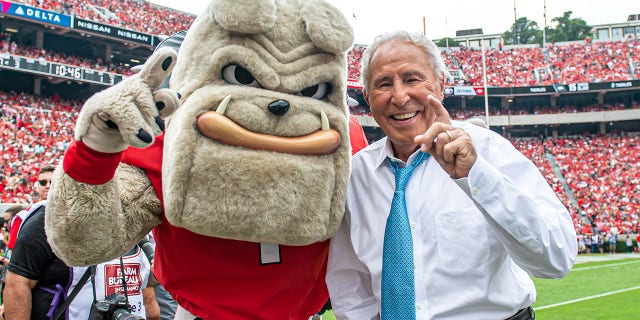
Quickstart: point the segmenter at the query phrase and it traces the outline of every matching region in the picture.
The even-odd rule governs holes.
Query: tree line
[[[518,18],[509,29],[502,34],[504,45],[537,44],[541,44],[551,42],[561,42],[579,40],[584,40],[592,35],[591,33],[592,27],[585,22],[582,18],[572,18],[573,11],[565,11],[562,16],[556,17],[551,20],[553,26],[547,26],[545,31],[536,22],[525,17]],[[452,38],[443,38],[438,41],[437,45],[440,47],[455,46],[459,46],[459,42]],[[542,39],[544,35],[547,39]]]

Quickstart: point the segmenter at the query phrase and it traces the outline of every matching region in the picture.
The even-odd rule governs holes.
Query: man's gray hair
[[[394,31],[396,32],[387,33],[376,37],[371,45],[369,45],[362,55],[361,62],[361,78],[365,92],[368,88],[370,73],[369,66],[370,68],[371,59],[379,47],[388,42],[398,40],[406,40],[410,41],[417,46],[423,48],[429,57],[434,70],[433,70],[438,80],[440,80],[444,77],[449,78],[450,76],[445,63],[438,48],[427,36],[420,33],[410,33],[406,31]]]

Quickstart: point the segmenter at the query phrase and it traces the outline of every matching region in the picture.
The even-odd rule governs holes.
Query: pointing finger
[[[433,110],[436,118],[435,119],[436,122],[440,122],[448,124],[450,124],[450,116],[448,112],[445,108],[441,101],[431,94],[428,98],[429,107]]]

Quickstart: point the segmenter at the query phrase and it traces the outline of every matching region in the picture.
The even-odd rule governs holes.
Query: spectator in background
[[[71,268],[56,256],[47,241],[44,226],[46,204],[42,204],[34,207],[24,222],[15,245],[14,252],[8,267],[5,295],[5,313],[7,319],[23,320],[30,319],[45,319],[56,314],[59,307],[78,283],[80,278],[87,272],[87,267]],[[150,319],[160,319],[160,313],[151,287],[146,288],[151,269],[150,263],[139,247],[135,246],[132,250],[121,257],[95,266],[95,270],[92,274],[92,281],[85,282],[65,312],[69,320],[83,320],[89,318],[89,312],[94,301],[94,292],[96,300],[102,300],[110,294],[123,291],[121,277],[125,273],[121,268],[122,263],[129,269],[126,281],[128,299],[132,307],[131,312],[139,317]],[[151,295],[149,299],[145,299],[147,295]]]
[[[2,240],[6,245],[9,239],[9,230],[11,225],[11,221],[16,214],[26,208],[22,205],[15,205],[6,209],[4,213],[4,224],[2,227],[2,233],[4,236]],[[5,282],[7,265],[8,265],[11,253],[6,246],[2,257],[2,272],[0,278],[0,315],[3,314],[4,307],[3,306],[3,294]]]
[[[587,249],[586,248],[584,239],[584,235],[580,234],[577,235],[578,239],[578,253],[585,254],[587,253]]]
[[[6,209],[3,215],[3,222],[2,229],[4,236],[2,240],[6,247],[6,243],[8,243],[9,239],[9,232],[11,224],[11,220],[12,221],[14,216],[19,212],[25,209],[25,206],[21,205],[14,205]]]
[[[22,205],[13,205],[5,210],[4,215],[2,230],[4,236],[2,240],[6,245],[9,241],[9,232],[13,218],[20,212],[24,210],[26,207]],[[4,258],[8,260],[10,256],[10,250],[7,249],[5,244]],[[5,261],[4,265],[8,264],[9,261]],[[4,276],[2,280],[4,281]]]
[[[388,317],[402,319],[428,319],[445,317],[464,319],[535,319],[530,306],[535,302],[535,287],[530,277],[559,278],[569,273],[577,254],[576,234],[569,214],[533,163],[516,150],[510,142],[494,132],[466,122],[451,121],[442,103],[446,67],[435,45],[423,35],[398,32],[376,38],[362,57],[364,95],[376,121],[387,136],[358,152],[353,158],[344,220],[331,242],[327,274],[327,283],[337,319],[384,319]],[[405,190],[394,190],[394,173],[416,169]],[[386,247],[401,234],[406,235],[405,242],[391,250]],[[396,214],[404,219],[401,230],[392,228]],[[389,263],[395,263],[408,256],[405,265],[396,264],[391,271],[387,269]],[[388,255],[406,249],[402,257]],[[389,208],[407,209],[388,213]],[[404,282],[394,287],[393,280]]]
[[[599,236],[597,232],[594,232],[591,236],[591,253],[597,253],[599,252],[598,248],[599,244]]]
[[[353,114],[350,114],[349,121],[349,133],[352,151],[352,155],[368,145],[368,142],[364,133],[364,131],[361,125],[357,119]],[[358,101],[352,98],[347,95],[346,98],[348,107],[354,107],[359,105]]]
[[[609,252],[610,254],[614,254],[616,253],[617,245],[617,234],[610,232],[608,241],[609,243]]]
[[[628,253],[634,253],[634,250],[633,241],[630,235],[630,234],[627,233],[625,238],[625,242],[626,244]]]
[[[55,167],[51,165],[47,165],[40,168],[35,185],[36,194],[38,203],[46,201],[50,187],[52,177]],[[26,209],[16,214],[11,223],[9,238],[9,242],[7,244],[7,249],[12,250],[15,244],[18,232],[20,228],[21,224],[26,218],[29,211],[30,210]]]

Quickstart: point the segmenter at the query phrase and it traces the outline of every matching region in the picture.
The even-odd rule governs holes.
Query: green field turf
[[[557,280],[545,279],[533,279],[537,289],[537,302],[533,305],[536,312],[536,320],[617,320],[640,319],[640,254],[596,255],[580,255],[578,261],[572,270],[565,278]],[[322,320],[336,320],[332,312],[328,311],[323,315]]]

